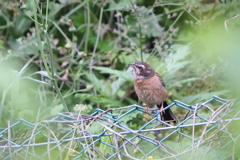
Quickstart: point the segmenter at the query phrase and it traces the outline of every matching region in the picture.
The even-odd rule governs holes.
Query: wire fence
[[[176,100],[167,107],[183,114],[176,114],[184,116],[178,118],[180,122],[176,125],[162,121],[157,118],[159,113],[156,108],[150,109],[147,113],[142,106],[134,105],[106,110],[97,109],[90,115],[85,115],[73,113],[60,113],[46,120],[42,120],[37,123],[32,123],[23,119],[19,119],[16,123],[12,124],[9,122],[8,127],[0,130],[0,159],[59,159],[118,159],[166,159],[170,158],[175,159],[202,159],[224,159],[235,155],[233,152],[227,150],[234,144],[234,139],[229,139],[229,137],[235,137],[239,134],[240,130],[233,133],[229,132],[228,128],[233,122],[237,122],[240,118],[237,118],[238,113],[233,108],[238,104],[233,101],[223,99],[214,95],[213,97],[204,103],[193,105],[188,105]],[[139,119],[148,118],[143,125],[130,124],[129,119]],[[234,118],[227,119],[232,113]],[[206,111],[210,110],[212,114]]]

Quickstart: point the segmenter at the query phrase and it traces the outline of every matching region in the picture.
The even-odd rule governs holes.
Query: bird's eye
[[[142,70],[144,68],[141,66],[137,66],[138,69]]]

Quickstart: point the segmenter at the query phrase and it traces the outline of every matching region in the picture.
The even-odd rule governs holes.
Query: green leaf
[[[34,59],[35,58],[39,55],[38,54],[37,52],[32,58],[28,60],[26,64],[25,64],[19,72],[20,75],[22,75],[28,68],[30,64]]]
[[[44,81],[39,80],[34,78],[29,77],[25,77],[25,78],[33,81],[39,83],[47,85],[51,85],[51,84]]]
[[[49,75],[47,71],[38,71],[36,72],[35,72],[29,76],[31,76],[37,74],[39,74],[43,76],[53,80],[53,78]],[[55,74],[54,74],[55,76],[57,75]]]
[[[190,49],[189,45],[180,45],[182,46],[177,45],[172,48],[175,49],[176,47],[176,51],[172,51],[169,55],[168,58],[165,59],[166,68],[166,72],[170,74],[174,74],[179,70],[183,68],[188,64],[191,62],[189,61],[183,61],[186,56],[190,53]]]
[[[99,150],[105,155],[109,154],[109,155],[113,154],[113,150],[114,151],[112,147],[110,147],[105,144],[101,143],[99,147]],[[106,143],[110,144],[114,141],[113,140],[112,136],[104,136],[106,137],[102,137],[101,140],[102,141]]]
[[[102,93],[106,93],[105,94],[107,93],[107,89],[105,85],[103,85],[103,82],[97,78],[94,74],[86,73],[85,74],[86,76],[89,80],[94,86],[95,89]]]
[[[183,84],[194,81],[202,79],[200,78],[187,78],[189,79],[185,79],[178,81],[176,81],[168,86],[171,88],[174,87],[182,87]]]
[[[18,14],[15,18],[16,20],[14,25],[13,26],[12,30],[11,30],[15,36],[15,37],[19,37],[23,35],[30,27],[31,23],[32,25],[32,20],[27,17],[23,14]]]
[[[119,88],[127,81],[122,78],[118,78],[116,81],[112,82],[111,86],[112,90],[112,94],[111,95],[117,94],[116,93],[119,89]]]
[[[20,56],[31,55],[35,53],[39,52],[39,49],[37,45],[36,46],[37,42],[37,41],[36,37],[32,37],[27,39],[24,37],[25,38],[20,38],[17,40],[12,37],[10,37],[8,42],[9,46],[10,44],[11,50],[9,50],[9,54],[10,53],[15,56]],[[22,45],[25,44],[27,45]]]
[[[50,112],[52,113],[50,114],[54,114],[62,112],[64,109],[63,105],[62,104],[58,104],[60,105],[57,105],[53,107],[52,107]]]
[[[113,75],[117,77],[120,77],[125,79],[128,80],[132,79],[132,76],[130,72],[125,71],[121,71],[112,69],[105,67],[96,67],[94,66],[93,68],[100,71],[100,73],[107,73]]]
[[[197,94],[184,97],[181,101],[188,104],[196,103],[200,103],[205,101],[209,99],[209,97],[212,97],[214,95],[219,96],[227,93],[229,91],[224,90],[223,91],[213,92],[205,93],[201,93]]]

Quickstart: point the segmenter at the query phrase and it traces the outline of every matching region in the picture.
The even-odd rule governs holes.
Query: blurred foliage
[[[193,105],[204,101],[215,95],[230,99],[239,97],[240,84],[239,79],[239,31],[239,10],[240,2],[236,0],[180,0],[158,0],[154,1],[134,0],[81,1],[69,0],[55,0],[51,1],[45,0],[20,0],[19,2],[7,1],[0,1],[0,19],[1,23],[0,30],[0,93],[1,97],[0,114],[0,127],[6,127],[7,120],[13,120],[22,117],[32,121],[36,121],[50,115],[63,111],[70,111],[75,112],[74,105],[87,105],[83,113],[88,114],[98,107],[104,109],[129,105],[139,103],[136,95],[133,91],[133,79],[128,64],[137,61],[142,60],[150,64],[163,78],[169,93],[169,103],[176,99]],[[141,115],[136,115],[126,120],[129,125],[138,126]],[[176,117],[183,117],[183,113],[179,111]]]

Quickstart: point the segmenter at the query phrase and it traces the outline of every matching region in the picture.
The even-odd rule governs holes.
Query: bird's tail
[[[167,109],[161,112],[159,115],[161,115],[161,120],[166,121],[172,121],[172,122],[177,123],[178,122],[175,116],[171,110],[170,108],[168,109]],[[163,102],[164,103],[156,106],[159,108],[161,108],[163,104],[163,109],[164,108],[168,106],[167,102],[165,101]],[[167,122],[169,123],[171,122],[169,122]]]

